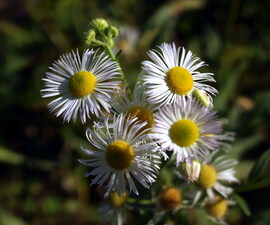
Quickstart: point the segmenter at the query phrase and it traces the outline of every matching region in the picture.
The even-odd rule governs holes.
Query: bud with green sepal
[[[202,90],[195,89],[192,93],[192,95],[195,99],[199,100],[200,103],[206,107],[209,107],[210,103],[210,99],[206,92]]]
[[[92,29],[90,29],[86,34],[86,42],[85,40],[86,45],[89,45],[97,39],[95,39],[96,35],[96,32]]]
[[[101,18],[95,18],[97,19],[93,19],[91,22],[91,25],[96,29],[100,31],[102,31],[106,29],[109,25],[107,21],[105,19]]]
[[[91,29],[87,32],[87,36],[86,39],[85,44],[90,47],[100,47],[104,49],[110,56],[114,61],[118,60],[111,50],[115,47],[115,43],[114,39],[118,36],[119,32],[117,28],[114,26],[108,23],[105,19],[101,18],[96,18],[98,19],[93,19],[90,24]]]

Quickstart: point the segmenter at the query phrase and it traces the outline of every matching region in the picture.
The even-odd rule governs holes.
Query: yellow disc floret
[[[71,95],[77,98],[82,98],[92,93],[95,88],[96,84],[96,77],[91,72],[85,71],[79,71],[70,78],[69,83],[69,88]]]
[[[159,204],[160,204],[162,208],[169,210],[173,210],[179,206],[181,204],[182,200],[182,195],[180,190],[176,188],[172,187],[169,187],[162,191],[159,196]]]
[[[122,193],[120,197],[117,192],[113,191],[112,191],[109,196],[109,201],[111,206],[115,208],[119,208],[123,206],[126,202],[128,197],[128,194],[126,193]]]
[[[186,69],[182,67],[174,67],[167,72],[166,77],[166,81],[167,85],[172,92],[181,95],[186,95],[192,90],[194,83],[193,78],[190,72]]]
[[[107,147],[105,155],[105,158],[107,162],[113,169],[118,170],[123,170],[129,168],[134,158],[134,151],[132,147],[126,142],[121,140],[118,140],[113,142]]]
[[[216,196],[214,201],[212,202],[207,203],[206,208],[209,214],[210,215],[215,218],[218,219],[222,218],[226,213],[228,209],[228,204],[226,200],[219,196]]]
[[[173,124],[169,130],[169,135],[172,141],[176,144],[182,147],[186,147],[191,145],[196,141],[199,136],[199,130],[197,126],[193,121],[187,120],[179,120]]]
[[[202,165],[198,181],[198,183],[202,188],[207,189],[213,187],[216,181],[217,175],[217,173],[214,167],[210,165],[206,164],[205,164],[203,165]]]
[[[147,122],[147,123],[144,127],[144,129],[151,128],[153,127],[154,123],[154,117],[152,112],[146,108],[144,107],[135,107],[131,109],[130,109],[127,114],[128,116],[133,117],[131,118],[137,117],[139,121],[143,122]]]

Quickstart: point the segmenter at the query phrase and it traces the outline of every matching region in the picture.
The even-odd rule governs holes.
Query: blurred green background
[[[123,50],[121,65],[131,86],[133,86],[140,71],[141,61],[147,59],[146,51],[165,41],[174,42],[191,50],[209,65],[207,70],[214,73],[217,81],[215,85],[219,92],[214,102],[219,115],[228,119],[227,129],[236,132],[236,137],[231,155],[241,161],[237,166],[237,175],[243,184],[253,164],[270,147],[270,26],[269,1],[247,0],[219,0],[215,1],[189,0],[180,1],[106,0],[94,1],[88,0],[0,0],[0,49],[1,69],[0,92],[0,167],[1,171],[0,186],[0,225],[48,224],[103,224],[96,210],[103,198],[103,191],[95,187],[89,187],[90,181],[82,176],[87,170],[76,161],[82,157],[79,145],[87,145],[84,135],[87,125],[73,124],[64,124],[47,111],[48,99],[41,99],[40,94],[43,84],[41,80],[51,64],[61,54],[77,48],[82,51],[84,47],[85,34],[90,20],[97,17],[104,17],[121,29],[121,36],[118,40],[118,44]],[[233,207],[227,219],[232,224],[247,224],[266,225],[270,223],[269,165],[266,160],[264,167],[259,172],[258,184],[244,188],[236,187],[239,195],[245,199],[252,215],[248,216],[238,207]],[[212,224],[199,214],[193,215],[192,224]],[[130,224],[143,224],[142,220],[136,223],[135,216],[131,214]]]

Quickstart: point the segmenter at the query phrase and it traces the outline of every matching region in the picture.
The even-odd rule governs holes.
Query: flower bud
[[[181,204],[182,200],[182,195],[180,190],[176,188],[172,187],[171,187],[164,189],[160,194],[158,199],[160,206],[164,209],[169,210],[173,210],[175,209]]]
[[[179,167],[180,169],[181,174],[183,175],[188,182],[193,182],[198,180],[200,174],[201,166],[200,162],[196,160],[192,159],[187,159],[183,162],[181,162]]]
[[[113,38],[114,36],[114,38],[118,36],[119,34],[119,33],[118,29],[114,26],[110,26],[111,34]]]
[[[123,206],[126,202],[128,197],[128,194],[126,193],[122,193],[120,197],[117,192],[113,191],[112,191],[109,196],[109,201],[111,206],[115,208],[119,208]]]
[[[210,104],[210,99],[208,95],[207,95],[205,91],[196,89],[197,90],[194,90],[192,94],[194,98],[195,98],[201,102],[205,107],[208,107]]]
[[[97,19],[92,20],[92,24],[97,30],[101,31],[105,29],[109,26],[107,21],[105,19],[101,18],[97,18]]]
[[[86,42],[85,40],[86,45],[90,45],[93,40],[95,40],[95,38],[96,34],[94,30],[90,29],[87,33],[86,40]]]

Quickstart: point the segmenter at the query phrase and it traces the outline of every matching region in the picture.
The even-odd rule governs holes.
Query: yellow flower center
[[[223,217],[226,213],[228,209],[228,205],[227,201],[219,196],[216,196],[215,199],[216,200],[212,203],[209,202],[206,206],[206,208],[209,214],[213,217],[217,219],[219,219]]]
[[[185,95],[189,93],[192,89],[194,84],[193,78],[190,72],[186,69],[182,67],[174,67],[167,72],[166,81],[169,88],[172,92],[181,95]]]
[[[91,72],[85,71],[79,71],[70,78],[69,83],[69,88],[70,92],[74,97],[78,98],[82,98],[93,92],[94,88],[95,90],[96,82],[96,77]]]
[[[189,120],[179,120],[172,125],[169,131],[169,135],[172,141],[176,144],[182,147],[186,147],[191,145],[196,141],[199,136],[199,130],[196,124],[193,122]]]
[[[127,114],[129,116],[132,118],[137,117],[139,121],[143,122],[147,122],[147,123],[144,127],[144,129],[151,128],[153,127],[154,123],[154,117],[152,112],[146,108],[142,107],[136,107],[131,109],[130,109]]]
[[[124,141],[118,140],[113,142],[107,147],[105,155],[105,158],[107,162],[113,169],[118,170],[123,170],[129,167],[130,167],[131,164],[134,158],[134,151],[130,145],[126,142]]]
[[[127,200],[128,196],[127,193],[122,193],[120,197],[117,192],[114,191],[110,193],[109,198],[110,205],[115,208],[119,208],[123,206]]]
[[[179,206],[181,204],[182,200],[182,195],[180,190],[176,188],[172,187],[168,188],[167,188],[160,193],[159,198],[159,202],[162,207],[163,208],[168,210],[172,210]]]
[[[202,187],[206,189],[213,187],[216,181],[217,175],[217,173],[214,167],[210,165],[206,164],[205,164],[203,165],[202,165],[198,181],[198,184]]]

